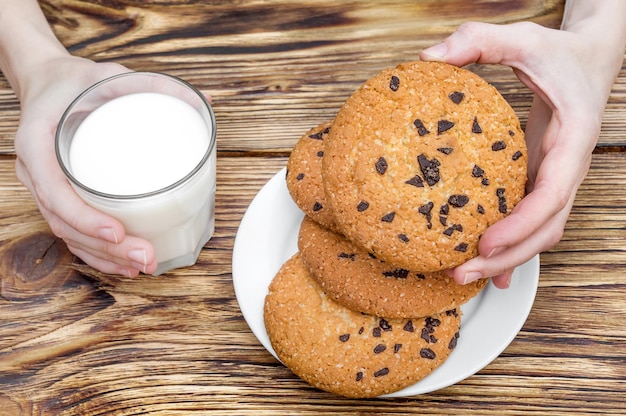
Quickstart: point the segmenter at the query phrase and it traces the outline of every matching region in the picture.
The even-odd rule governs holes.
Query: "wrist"
[[[21,102],[25,95],[29,85],[40,77],[41,72],[47,63],[56,59],[69,56],[69,54],[53,33],[36,1],[27,0],[13,1],[0,1],[0,69],[10,83]]]
[[[561,30],[582,33],[600,38],[611,46],[623,52],[626,45],[626,1],[620,0],[567,0],[566,3],[561,26]]]
[[[605,73],[610,72],[612,82],[622,66],[626,44],[626,0],[567,0],[562,21],[561,30],[578,34],[588,40],[589,48],[595,50],[596,62],[606,69]]]

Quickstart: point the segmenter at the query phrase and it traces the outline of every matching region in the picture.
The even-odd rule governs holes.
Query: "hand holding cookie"
[[[495,285],[502,288],[508,288],[513,269],[539,253],[556,245],[562,236],[577,190],[587,173],[591,160],[591,155],[599,134],[603,112],[615,76],[621,65],[626,37],[624,25],[611,15],[613,7],[596,8],[589,4],[590,10],[577,9],[566,15],[563,30],[550,29],[530,23],[519,23],[508,25],[469,23],[463,25],[446,40],[420,53],[423,60],[445,62],[460,66],[475,62],[486,64],[502,64],[511,66],[520,80],[534,92],[535,96],[526,127],[529,163],[528,194],[508,217],[494,224],[481,236],[478,256],[449,271],[459,283],[465,283],[484,277],[491,277]],[[607,33],[607,24],[615,27],[618,36],[605,37],[598,34]]]

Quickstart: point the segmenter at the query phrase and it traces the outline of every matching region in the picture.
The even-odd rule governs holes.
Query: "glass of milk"
[[[106,79],[92,86],[75,99],[62,116],[56,135],[56,154],[61,167],[76,191],[89,205],[118,219],[124,224],[127,234],[147,239],[153,244],[158,264],[155,276],[175,268],[194,265],[202,248],[213,234],[215,219],[216,165],[216,123],[212,108],[204,95],[185,81],[165,74],[141,72],[130,72]]]

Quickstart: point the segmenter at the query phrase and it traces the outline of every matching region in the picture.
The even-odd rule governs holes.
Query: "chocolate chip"
[[[357,208],[358,212],[362,212],[368,209],[369,207],[369,203],[365,201],[361,201],[357,206]]]
[[[323,208],[322,204],[318,203],[320,202],[315,202],[315,203],[312,208],[314,212],[316,212],[322,209]]]
[[[479,177],[483,177],[484,173],[484,170],[477,165],[474,165],[473,169],[472,170],[472,176],[477,178]]]
[[[431,213],[433,206],[434,208],[434,203],[432,202],[428,202],[428,203],[423,205],[418,208],[418,212],[421,214],[426,215]]]
[[[456,348],[458,339],[460,334],[459,334],[458,330],[451,339],[448,345],[448,349],[452,350]]]
[[[484,186],[488,186],[490,183],[489,179],[485,178],[484,177],[481,181],[481,184]]]
[[[455,123],[448,120],[439,120],[438,123],[438,129],[437,133],[440,134],[452,128],[455,124]]]
[[[374,377],[379,377],[384,376],[389,374],[389,369],[387,368],[382,368],[374,373]]]
[[[380,327],[377,327],[373,329],[372,334],[375,337],[381,337],[382,333],[382,331]]]
[[[479,134],[481,134],[482,133],[482,129],[478,122],[477,117],[475,117],[473,121],[472,128],[472,133]]]
[[[448,225],[447,224],[447,216],[449,213],[449,206],[448,204],[444,204],[440,207],[439,214],[440,214],[439,219],[440,223],[444,226]]]
[[[454,227],[450,227],[443,231],[443,233],[444,235],[451,236],[455,230]]]
[[[394,74],[391,78],[390,82],[389,87],[392,91],[397,91],[399,87],[400,83],[400,79],[396,76]]]
[[[459,252],[463,252],[463,253],[467,251],[468,245],[467,243],[461,243],[455,247],[454,250]]]
[[[339,336],[339,340],[342,342],[347,342],[349,340],[350,336],[350,334],[344,334]]]
[[[516,151],[512,156],[512,160],[515,161],[522,157],[522,155],[523,155],[521,151]]]
[[[442,148],[438,148],[437,150],[442,153],[448,155],[452,153],[454,149],[451,147],[440,147]]]
[[[421,273],[418,273],[416,274],[417,278],[422,280],[426,279],[426,276],[425,275]]]
[[[434,335],[430,334],[426,328],[425,327],[422,331],[421,338],[425,340],[426,342],[430,344],[434,344],[437,343],[437,339]]]
[[[456,308],[454,309],[448,310],[444,313],[448,316],[453,316],[458,317],[458,312]]]
[[[348,259],[352,261],[355,261],[356,257],[356,254],[352,253],[347,253],[343,252],[338,255],[339,258]]]
[[[386,350],[386,346],[382,344],[379,344],[375,346],[373,350],[374,354],[378,354]]]
[[[466,205],[469,201],[469,197],[465,195],[457,194],[459,195],[451,195],[448,199],[448,203],[454,207],[459,208],[460,208]]]
[[[403,242],[408,243],[410,240],[406,234],[401,233],[399,234],[398,235],[398,239]]]
[[[385,277],[406,278],[408,277],[409,273],[409,271],[405,269],[401,268],[399,268],[389,271],[383,271],[383,273],[382,273]]]
[[[402,346],[403,345],[399,343],[395,343],[397,344],[394,344],[394,353],[397,354],[400,350]]]
[[[429,359],[434,359],[436,358],[436,354],[435,353],[432,349],[428,348],[422,348],[420,351],[420,355],[422,358]]]
[[[301,181],[305,176],[305,174],[303,173],[299,173],[296,178],[296,180]]]
[[[498,198],[498,209],[500,213],[506,214],[508,209],[506,199],[505,195],[504,197],[505,192],[505,188],[498,188],[496,191],[496,195]]]
[[[319,151],[315,154],[319,157],[323,157],[324,153],[324,151]]]
[[[383,222],[391,223],[394,220],[395,216],[395,212],[390,212],[392,213],[385,214],[381,219],[382,223]]]
[[[414,124],[417,129],[419,136],[423,136],[430,133],[430,131],[428,130],[420,119],[415,119],[414,122]]]
[[[493,151],[497,151],[504,150],[506,147],[506,143],[503,141],[497,141],[492,144],[492,149]]]
[[[362,380],[363,378],[363,372],[359,371],[360,372],[357,372],[356,376],[356,380],[357,382]]]
[[[433,201],[423,205],[418,208],[418,212],[426,217],[427,221],[427,228],[430,229],[432,228],[432,216],[431,212],[434,205]]]
[[[392,331],[392,325],[390,325],[388,321],[383,318],[380,318],[379,323],[379,327],[383,329],[384,331],[389,332],[387,331]]]
[[[416,187],[424,187],[424,184],[422,178],[418,175],[417,175],[412,178],[406,181],[405,183]]]
[[[375,164],[376,171],[381,175],[385,173],[388,167],[388,165],[384,157],[380,157],[376,163]]]
[[[441,321],[438,319],[430,316],[425,318],[425,326],[428,328],[432,328],[437,327],[441,325]]]
[[[511,130],[508,131],[508,132],[511,137],[515,136],[515,132]]]
[[[454,224],[447,229],[442,233],[448,236],[451,236],[454,232],[455,231],[462,232],[463,230],[463,228],[461,224]]]
[[[364,327],[360,327],[359,331],[358,332],[359,335],[363,334],[364,330]]]
[[[410,321],[407,321],[403,328],[404,331],[409,332],[414,332],[415,330],[412,320],[408,320]]]
[[[421,170],[425,180],[429,186],[433,186],[440,181],[440,175],[438,167],[441,163],[436,159],[429,160],[424,154],[420,154],[417,158]]]
[[[477,212],[480,214],[484,214],[485,212],[484,207],[482,205],[478,204],[477,207]]]
[[[464,93],[462,92],[456,91],[448,95],[449,98],[453,103],[458,104],[462,101],[464,97]]]
[[[323,138],[323,134],[328,133],[328,129],[326,129],[324,130],[314,134],[309,135],[308,137],[317,140],[322,140]]]

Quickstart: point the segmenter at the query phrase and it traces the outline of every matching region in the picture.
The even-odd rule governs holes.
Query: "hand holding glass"
[[[154,275],[158,275],[175,268],[193,265],[197,261],[200,251],[213,234],[215,221],[214,206],[216,186],[216,130],[214,113],[204,95],[188,83],[169,75],[154,73],[130,72],[106,79],[86,90],[69,106],[61,119],[56,136],[56,152],[60,165],[76,191],[87,204],[118,219],[124,224],[127,233],[149,240],[153,244],[159,265]]]

